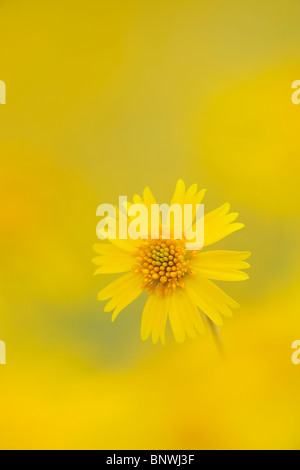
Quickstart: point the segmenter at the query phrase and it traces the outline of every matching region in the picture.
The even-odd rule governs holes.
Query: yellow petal
[[[143,289],[138,285],[134,285],[128,293],[127,291],[127,295],[123,297],[120,300],[116,308],[113,313],[112,317],[112,321],[114,321],[120,312],[131,303],[138,298],[143,291]]]
[[[107,242],[104,241],[100,243],[94,245],[93,248],[96,253],[100,255],[105,255],[120,256],[118,255],[122,254],[122,250]]]
[[[200,334],[204,334],[206,330],[205,331],[205,326],[202,318],[196,304],[189,295],[186,289],[185,292],[186,302],[189,302],[190,306],[191,307],[186,309],[187,315],[189,316],[189,320],[194,327]]]
[[[149,296],[144,308],[142,316],[141,329],[141,337],[143,341],[147,340],[152,333],[152,342],[156,344],[160,338],[162,343],[165,344],[165,331],[168,312],[169,304],[169,297],[167,296],[162,297],[155,293]]]
[[[123,288],[123,286],[130,282],[133,276],[135,276],[135,273],[129,273],[119,277],[114,281],[101,290],[98,294],[98,300],[101,301],[106,300],[112,297],[113,297],[114,293]]]
[[[192,184],[186,192],[185,184],[183,180],[179,180],[177,183],[174,194],[171,201],[171,205],[174,204],[180,204],[182,207],[182,211],[184,208],[184,204],[193,204],[191,205],[201,204],[205,194],[206,190],[207,189],[203,189],[197,192],[198,188],[197,184]]]
[[[177,183],[173,197],[171,201],[171,205],[176,204],[182,204],[185,194],[185,185],[184,181],[180,179]]]
[[[155,311],[155,302],[154,295],[150,295],[147,300],[143,310],[141,324],[141,340],[146,341],[149,337],[151,333],[152,329],[153,312]]]
[[[156,200],[153,195],[149,187],[146,187],[143,192],[143,197],[137,194],[133,196],[133,203],[136,204],[144,204],[147,208],[150,214],[152,204],[157,204]]]
[[[141,197],[142,196],[136,195],[134,195],[133,198],[133,202],[134,204],[138,204],[143,203],[143,201]]]
[[[98,300],[104,300],[111,299],[107,304],[104,309],[104,311],[110,311],[114,310],[112,320],[113,322],[116,317],[123,309],[137,298],[143,291],[142,284],[142,280],[141,276],[135,273],[128,273],[120,277],[107,286],[99,292],[98,296]]]
[[[194,199],[192,198],[196,195],[197,191],[197,184],[194,184],[190,186],[186,193],[185,198],[188,199]]]
[[[198,188],[197,184],[192,184],[186,192],[186,187],[183,180],[179,180],[177,183],[174,194],[172,198],[170,206],[174,204],[180,204],[183,216],[182,219],[182,225],[181,229],[183,234],[185,229],[184,216],[185,212],[184,211],[184,205],[188,204],[192,205],[193,212],[193,217],[191,223],[191,227],[193,223],[197,214],[196,205],[201,203],[205,194],[206,189],[202,189],[201,191],[197,192]],[[174,226],[174,220],[171,224],[171,232]]]
[[[165,296],[163,297],[159,297],[157,303],[156,313],[153,319],[152,336],[152,340],[153,344],[156,344],[160,337],[162,344],[165,344],[165,332],[168,313],[169,303],[169,297]]]
[[[205,327],[196,304],[185,289],[178,288],[170,297],[170,311],[169,313],[170,321],[176,340],[180,342],[184,340],[185,334],[192,338],[196,338],[196,331],[197,331],[203,334],[205,331]]]
[[[196,258],[192,260],[192,269],[208,279],[228,281],[238,281],[245,280],[249,278],[247,274],[239,270],[243,269],[247,269],[251,266],[243,260],[247,259],[252,254],[248,252],[228,251],[223,251],[214,251],[200,252]]]
[[[172,294],[171,293],[170,300],[170,305],[169,318],[170,322],[173,332],[175,338],[177,342],[182,343],[185,339],[185,327],[179,303],[175,299],[179,297]]]
[[[143,199],[146,206],[150,209],[152,204],[156,204],[156,201],[149,187],[146,187],[144,190],[143,195]]]
[[[197,186],[198,185],[194,184],[188,190],[183,200],[183,204],[193,204],[191,205],[201,204],[206,192],[206,189],[204,189],[200,190],[197,194]]]
[[[221,315],[228,316],[232,316],[231,308],[237,308],[240,306],[212,282],[204,278],[199,274],[194,278],[189,278],[186,282],[186,287],[189,294],[193,300],[204,314],[208,316],[217,326],[222,326],[223,322]]]
[[[204,216],[204,246],[208,246],[222,239],[232,233],[243,228],[245,226],[240,223],[231,223],[238,217],[238,213],[229,213],[230,209],[230,205],[227,203],[220,207],[210,212]]]
[[[133,203],[136,204],[144,204],[146,207],[148,211],[148,223],[149,235],[150,237],[151,227],[151,205],[153,204],[157,204],[156,200],[153,195],[149,187],[146,187],[143,192],[143,197],[137,194],[133,196]],[[136,217],[131,217],[132,220]]]
[[[94,247],[95,251],[101,255],[93,259],[93,263],[99,266],[99,267],[94,274],[119,273],[126,272],[130,271],[132,266],[135,262],[135,259],[128,253],[111,244],[103,242],[103,244],[95,245]]]
[[[122,263],[118,260],[113,260],[111,259],[107,264],[103,263],[100,267],[95,270],[94,275],[105,274],[110,274],[125,273],[131,271],[132,261],[130,265],[130,263]]]

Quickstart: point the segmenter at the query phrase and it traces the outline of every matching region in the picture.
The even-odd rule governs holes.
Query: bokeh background
[[[1,38],[0,79],[7,83],[7,106],[0,106],[0,202],[1,208],[0,337],[7,345],[7,366],[0,366],[1,448],[198,449],[299,449],[300,388],[300,367],[291,364],[292,342],[300,339],[299,246],[300,191],[299,186],[299,136],[300,106],[292,105],[292,81],[299,79],[300,9],[299,0],[227,0],[77,1],[0,0]],[[247,227],[219,243],[214,248],[252,250],[250,281],[243,283],[219,284],[242,305],[221,331],[226,357],[221,358],[210,334],[177,345],[168,331],[167,347],[140,341],[140,320],[144,298],[124,310],[113,325],[96,298],[97,291],[115,276],[92,277],[97,206],[104,202],[117,203],[119,194],[133,195],[149,185],[161,203],[169,201],[178,177],[207,188],[205,211],[229,201]]]

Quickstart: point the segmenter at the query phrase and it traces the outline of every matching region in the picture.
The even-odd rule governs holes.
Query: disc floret
[[[163,295],[170,295],[178,287],[185,288],[185,277],[188,275],[193,275],[190,264],[190,261],[194,253],[185,249],[185,240],[162,240],[146,240],[141,243],[138,252],[135,253],[135,257],[138,264],[133,267],[134,272],[143,274],[143,286],[149,294],[153,293],[157,287]]]

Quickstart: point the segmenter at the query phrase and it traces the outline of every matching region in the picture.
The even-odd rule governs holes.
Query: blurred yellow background
[[[0,106],[1,203],[0,337],[7,345],[7,366],[0,366],[1,427],[0,448],[205,449],[217,448],[252,449],[300,449],[299,425],[300,417],[300,366],[291,364],[292,342],[300,339],[299,246],[300,225],[299,142],[300,106],[292,105],[292,82],[299,77],[300,9],[299,0],[281,0],[151,1],[55,0],[51,2],[0,0],[1,42],[0,79],[6,81],[8,105]],[[229,201],[247,227],[213,247],[253,251],[249,282],[221,286],[242,305],[232,320],[227,318],[221,332],[226,355],[222,360],[210,335],[177,345],[169,333],[166,347],[140,342],[140,321],[144,298],[124,310],[113,325],[96,294],[113,276],[93,278],[92,247],[96,240],[96,207],[103,202],[116,203],[120,194],[131,196],[149,185],[160,201],[168,203],[178,177],[207,188],[205,211]]]

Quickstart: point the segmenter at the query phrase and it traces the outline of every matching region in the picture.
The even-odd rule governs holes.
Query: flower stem
[[[223,344],[218,327],[208,318],[207,319],[209,326],[211,332],[215,343],[217,348],[220,355],[220,356],[224,357],[225,355],[224,348]]]

